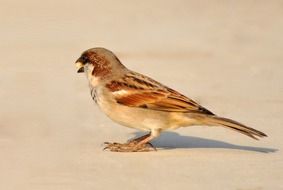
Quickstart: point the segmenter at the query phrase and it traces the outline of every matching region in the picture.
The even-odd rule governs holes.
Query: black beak
[[[83,67],[79,68],[80,69],[76,72],[78,73],[80,73],[84,72],[84,67]]]

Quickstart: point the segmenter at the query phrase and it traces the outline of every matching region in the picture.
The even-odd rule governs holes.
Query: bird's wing
[[[127,106],[134,107],[138,107],[146,109],[150,109],[154,110],[172,112],[185,112],[202,113],[211,115],[215,115],[191,99],[183,95],[176,91],[165,86],[150,78],[140,74],[132,72],[130,72],[122,78],[118,80],[114,80],[107,84],[106,86],[112,93],[115,100],[120,104]]]

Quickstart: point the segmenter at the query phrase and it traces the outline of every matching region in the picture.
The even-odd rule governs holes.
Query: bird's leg
[[[152,140],[155,138],[156,138],[160,135],[161,131],[160,129],[155,129],[153,130],[146,136],[147,135],[143,136],[145,138],[139,139],[139,140],[137,144],[135,145],[134,149],[138,149],[136,150],[143,149],[144,147],[148,147],[149,146],[150,148],[155,150],[156,152],[156,148],[149,142]]]
[[[152,130],[151,133],[148,134],[138,138],[132,140],[127,143],[123,144],[117,143],[105,143],[106,145],[107,146],[103,149],[105,150],[109,150],[115,152],[146,152],[154,150],[156,150],[151,143],[148,143],[152,140],[160,135],[161,130]]]
[[[146,135],[145,135],[129,141],[128,142],[123,144],[121,143],[111,143],[107,142],[103,143],[107,146],[103,149],[105,150],[109,150],[115,152],[145,152],[155,150],[155,149],[152,144],[148,142],[141,145],[139,143],[144,140],[150,137],[151,136],[150,133]]]
[[[148,133],[148,134],[138,137],[134,139],[129,140],[128,143],[137,144],[141,141],[145,139],[151,135],[151,133]]]

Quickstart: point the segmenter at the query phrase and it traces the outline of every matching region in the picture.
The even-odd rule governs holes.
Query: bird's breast
[[[170,112],[160,112],[153,110],[144,109],[121,105],[121,104],[117,103],[113,97],[113,94],[107,90],[98,87],[94,92],[97,104],[102,112],[103,112],[110,118],[114,121],[120,124],[125,126],[142,130],[149,130],[154,129],[165,128],[170,127],[170,123],[169,118]]]

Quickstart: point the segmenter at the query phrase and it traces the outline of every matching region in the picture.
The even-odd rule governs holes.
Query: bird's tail
[[[268,136],[264,133],[255,129],[248,127],[236,121],[229,119],[216,116],[208,116],[206,115],[203,119],[204,124],[209,125],[214,125],[226,127],[233,130],[248,136],[254,139],[258,140],[258,137],[266,137]]]

